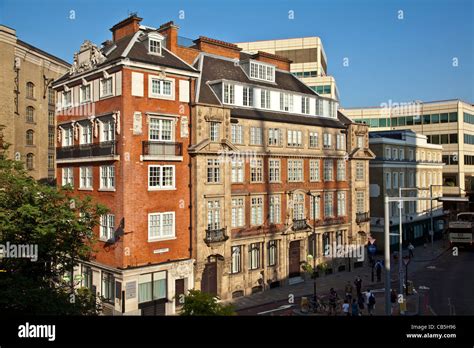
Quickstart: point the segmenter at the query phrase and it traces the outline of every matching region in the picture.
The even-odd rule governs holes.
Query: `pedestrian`
[[[329,315],[333,314],[336,315],[336,308],[337,294],[333,287],[330,289],[329,300],[329,310],[330,308]]]
[[[368,313],[371,317],[375,308],[375,304],[376,302],[374,294],[371,291],[370,294],[368,297]]]
[[[346,299],[350,302],[352,300],[352,296],[353,288],[350,281],[347,281],[347,283],[345,287],[345,293]]]
[[[392,315],[395,307],[396,307],[397,299],[398,298],[397,293],[395,289],[392,289],[391,292],[390,296],[391,300],[391,306],[392,304],[391,310]]]
[[[350,309],[350,305],[348,300],[346,299],[345,299],[343,304],[342,307],[343,312],[346,316],[350,316],[351,313],[349,309]]]
[[[364,308],[365,308],[364,303],[364,297],[362,293],[360,293],[359,292],[357,301],[358,303],[359,309],[360,314],[358,315],[362,315]]]
[[[414,251],[413,253],[414,248],[415,248],[411,242],[410,242],[408,246],[409,253],[409,257],[412,258],[414,257]]]
[[[356,299],[354,298],[352,301],[352,307],[351,305],[352,312],[352,316],[359,316],[359,306]]]
[[[358,297],[361,294],[362,280],[358,275],[355,279],[354,283],[356,287],[357,295]]]
[[[380,261],[377,261],[376,265],[375,266],[376,268],[377,282],[381,282],[382,265]]]

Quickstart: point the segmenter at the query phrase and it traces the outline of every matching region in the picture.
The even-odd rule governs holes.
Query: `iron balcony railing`
[[[182,143],[174,142],[150,141],[143,141],[142,144],[143,149],[142,150],[142,154],[148,156],[182,156]]]
[[[369,212],[358,212],[360,213],[356,213],[356,223],[366,222],[370,220]]]
[[[206,234],[205,241],[207,244],[226,241],[229,238],[226,234],[226,228],[221,228],[219,229],[206,229]]]
[[[57,148],[56,153],[57,160],[64,159],[83,158],[105,156],[112,156],[116,155],[116,145],[117,141],[113,140],[115,141],[110,141],[91,144],[76,145]]]
[[[293,224],[292,229],[295,231],[303,230],[307,228],[307,226],[306,219],[293,219]]]

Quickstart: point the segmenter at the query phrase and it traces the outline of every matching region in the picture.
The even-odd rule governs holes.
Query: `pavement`
[[[273,313],[278,315],[292,312],[300,306],[301,297],[311,297],[313,293],[313,280],[307,280],[301,283],[281,287],[227,301],[234,305],[238,314],[243,315],[255,315],[269,310],[271,314],[274,309],[284,306],[282,310],[277,310]],[[374,290],[376,298],[375,315],[385,315],[383,287],[385,276],[382,271],[381,282],[371,281],[371,266],[366,266],[338,273],[317,278],[317,294],[324,300],[329,293],[330,288],[335,288],[340,298],[344,298],[344,288],[349,280],[355,289],[353,283],[356,276],[362,277],[362,291],[369,289]],[[443,255],[447,251],[448,247],[446,240],[434,241],[433,248],[430,243],[426,247],[420,246],[415,248],[413,258],[408,267],[409,281],[410,275],[425,269],[431,263]],[[407,310],[406,315],[414,315],[418,314],[431,315],[427,310],[427,297],[423,289],[419,290],[415,280],[414,284],[415,290],[414,294],[407,297]],[[398,262],[391,259],[391,270],[392,288],[399,289],[398,278]],[[383,255],[377,255],[376,259],[383,259]],[[420,308],[424,309],[422,314]]]

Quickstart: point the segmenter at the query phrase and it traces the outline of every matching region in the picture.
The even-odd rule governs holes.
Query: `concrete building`
[[[471,197],[474,193],[474,105],[460,100],[448,100],[443,101],[400,103],[388,103],[379,107],[357,108],[344,108],[343,112],[356,122],[361,122],[369,125],[369,130],[374,131],[410,129],[419,134],[426,135],[429,144],[441,144],[443,149],[442,160],[444,164],[442,184],[444,185],[443,195],[459,195],[459,186],[462,194],[466,194]]]
[[[9,146],[7,153],[9,158],[22,161],[32,177],[38,180],[42,179],[52,181],[55,177],[55,110],[55,102],[54,93],[51,88],[52,81],[61,76],[69,69],[70,64],[65,61],[27,43],[18,38],[14,29],[0,25],[0,65],[2,69],[0,76],[0,124],[3,128],[4,140]]]
[[[328,68],[327,59],[321,39],[318,37],[305,37],[301,38],[297,38],[273,40],[266,40],[250,42],[241,42],[236,44],[245,51],[252,53],[257,53],[261,51],[284,57],[291,60],[290,69],[291,73],[302,80],[306,84],[320,95],[339,100],[339,94],[334,77],[328,75]]]
[[[57,175],[62,185],[72,185],[77,196],[90,196],[110,209],[109,213],[101,217],[101,223],[96,232],[98,240],[94,257],[90,262],[83,262],[76,271],[82,281],[77,285],[90,288],[104,299],[105,314],[157,315],[174,314],[182,303],[182,294],[194,287],[194,278],[192,252],[194,246],[191,238],[189,145],[190,102],[194,97],[194,84],[199,72],[176,55],[176,38],[169,34],[172,24],[168,23],[157,29],[140,25],[141,18],[133,15],[110,28],[114,37],[100,48],[86,40],[74,56],[74,62],[69,72],[53,83],[60,103],[57,114],[58,128],[57,151]]]
[[[383,248],[384,242],[384,195],[392,197],[399,196],[401,188],[403,196],[429,198],[431,189],[433,197],[442,197],[442,173],[443,169],[442,156],[442,146],[428,143],[426,135],[417,134],[410,130],[394,130],[392,131],[374,131],[369,133],[369,145],[376,157],[370,161],[370,179],[371,234],[377,241],[377,245]],[[402,218],[400,219],[398,203],[390,203],[390,210],[389,221],[391,233],[398,233],[400,220],[403,225],[403,240],[406,246],[409,241],[416,245],[432,239],[429,233],[431,229],[430,213],[433,208],[435,238],[439,237],[444,227],[443,206],[441,202],[433,201],[432,207],[430,201],[423,200],[416,202],[404,202],[402,208]],[[398,236],[391,236],[391,244],[398,244]]]

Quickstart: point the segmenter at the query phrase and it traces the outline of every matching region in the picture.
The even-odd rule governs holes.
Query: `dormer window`
[[[154,54],[161,55],[161,41],[159,40],[154,39],[150,38],[149,41],[149,52],[150,54]]]
[[[258,62],[252,61],[250,61],[250,78],[266,81],[274,82],[275,80],[275,70],[274,66],[269,65]]]

